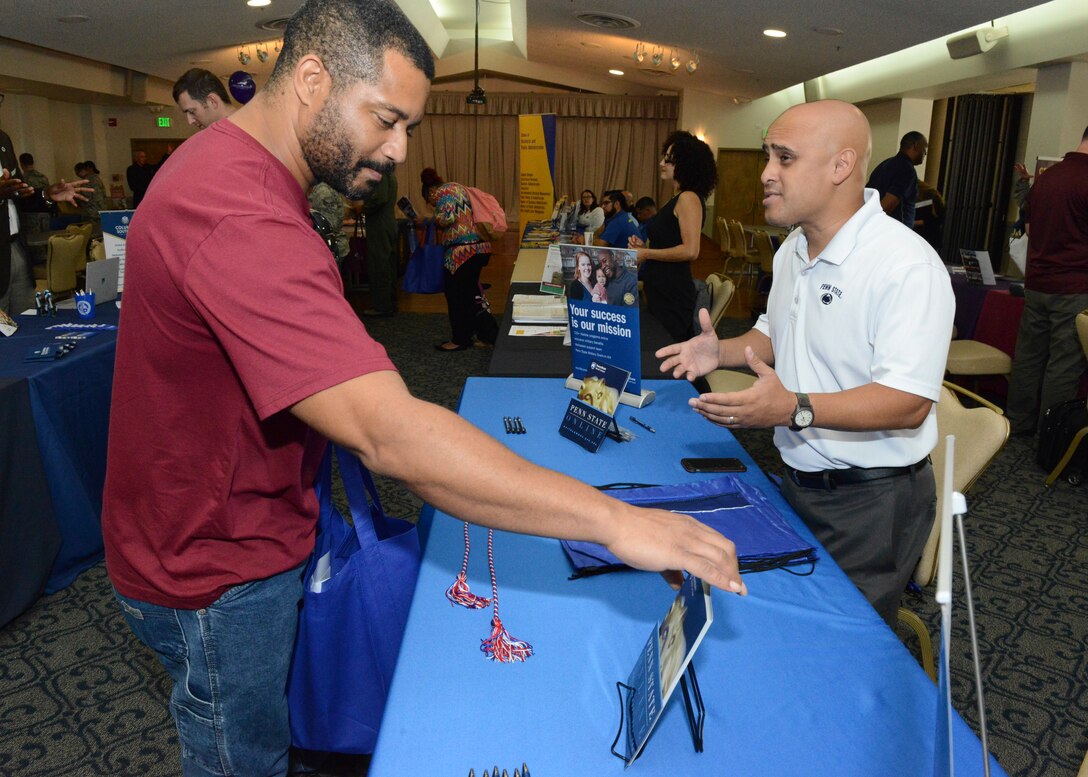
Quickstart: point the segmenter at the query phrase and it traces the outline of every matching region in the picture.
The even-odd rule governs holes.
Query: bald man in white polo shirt
[[[955,306],[948,273],[932,248],[909,228],[883,214],[877,192],[863,188],[872,145],[868,122],[857,108],[841,101],[821,101],[788,108],[769,128],[763,147],[769,159],[762,175],[766,219],[770,224],[797,226],[777,251],[767,311],[745,335],[719,342],[703,310],[701,335],[658,351],[663,371],[692,380],[719,367],[749,366],[759,378],[748,391],[701,395],[689,404],[706,419],[728,428],[775,427],[775,441],[786,468],[781,492],[836,561],[889,624],[894,624],[901,595],[921,554],[935,515],[935,485],[928,455],[937,443],[936,412]]]

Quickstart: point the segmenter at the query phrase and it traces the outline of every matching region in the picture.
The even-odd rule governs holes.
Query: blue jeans
[[[198,610],[174,609],[141,602],[114,593],[130,627],[139,640],[154,650],[174,683],[169,706],[178,731],[184,777],[286,775],[290,742],[286,685],[297,626],[304,565],[275,576],[233,587],[208,607]]]

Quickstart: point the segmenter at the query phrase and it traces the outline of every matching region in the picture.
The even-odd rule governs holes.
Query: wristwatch
[[[790,431],[798,432],[811,426],[814,420],[814,415],[811,403],[807,394],[798,392],[796,395],[798,404],[791,417]]]

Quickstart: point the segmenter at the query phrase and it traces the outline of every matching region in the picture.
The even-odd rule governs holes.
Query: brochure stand
[[[656,397],[656,392],[644,388],[638,396],[627,392],[621,392],[619,400],[621,404],[637,408],[641,408],[646,406],[653,402]],[[582,387],[582,380],[574,377],[572,373],[566,380],[565,387],[572,390],[577,391]]]
[[[696,753],[703,753],[703,736],[705,720],[705,709],[693,662],[689,663],[680,680],[680,684],[685,704],[685,710],[693,742],[693,747]],[[616,737],[611,746],[611,753],[626,762],[626,756],[615,749],[622,736],[626,720],[630,721],[634,688],[618,680],[616,684],[620,702],[620,722]],[[628,692],[625,699],[624,688]]]

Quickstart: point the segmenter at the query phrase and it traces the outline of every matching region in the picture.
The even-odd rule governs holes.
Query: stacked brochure
[[[686,514],[720,532],[734,542],[741,571],[751,572],[803,564],[814,564],[817,558],[815,548],[801,538],[785,519],[757,489],[730,475],[710,480],[693,481],[669,486],[654,486],[612,490],[609,494],[631,504]],[[561,544],[575,567],[574,578],[627,568],[621,561],[602,546],[594,543],[562,540]]]
[[[513,299],[512,319],[515,323],[524,324],[543,324],[566,325],[568,316],[566,296],[558,296],[531,294],[514,294]]]

